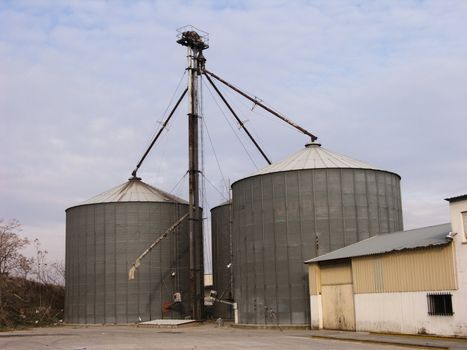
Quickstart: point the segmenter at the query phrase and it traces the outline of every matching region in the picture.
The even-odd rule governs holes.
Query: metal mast
[[[190,25],[179,29],[179,33],[177,43],[187,47],[188,93],[189,102],[188,109],[189,173],[189,215],[190,271],[191,293],[190,299],[191,303],[191,314],[193,319],[202,319],[203,315],[204,297],[204,271],[202,250],[203,246],[202,221],[199,199],[199,151],[198,144],[199,138],[198,113],[199,109],[198,102],[198,78],[204,70],[205,59],[202,51],[208,48],[208,39],[207,35],[199,34],[200,31]]]

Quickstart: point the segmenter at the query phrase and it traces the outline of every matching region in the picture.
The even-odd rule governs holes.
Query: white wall
[[[322,310],[321,295],[310,295],[310,300],[311,322],[311,328],[314,329],[323,329]]]
[[[454,335],[463,336],[467,336],[467,311],[465,289],[463,293],[456,291],[446,291],[452,293],[452,297],[454,316],[432,316],[428,315],[427,292],[376,293],[360,294],[354,295],[356,318],[356,331],[365,331],[416,334],[425,332],[429,334],[434,334],[448,336]]]
[[[452,228],[452,232],[455,234],[454,239],[455,252],[458,283],[458,298],[457,302],[458,316],[459,318],[463,317],[464,321],[464,335],[467,335],[467,256],[467,232],[464,232],[464,224],[462,218],[462,212],[467,212],[467,200],[457,201],[459,202],[450,203],[450,212]]]

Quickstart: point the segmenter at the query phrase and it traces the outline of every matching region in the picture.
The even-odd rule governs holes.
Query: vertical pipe
[[[201,51],[195,47],[187,46],[188,70],[188,86],[189,106],[188,110],[189,166],[189,231],[190,253],[190,275],[192,315],[193,319],[202,319],[202,308],[201,299],[204,271],[200,271],[202,266],[199,261],[199,245],[203,242],[197,242],[202,236],[200,225],[199,192],[198,135],[198,75],[199,71],[198,62],[199,55]]]

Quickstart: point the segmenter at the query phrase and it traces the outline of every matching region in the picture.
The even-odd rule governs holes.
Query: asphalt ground
[[[421,346],[414,343],[406,344],[399,339],[419,339],[411,337],[391,337],[393,344],[385,338],[383,343],[378,341],[378,336],[352,332],[321,332],[302,330],[277,330],[237,329],[229,327],[217,327],[212,324],[174,328],[139,328],[135,326],[64,326],[52,328],[38,328],[27,330],[0,333],[0,350],[23,350],[50,349],[77,350],[162,349],[166,350],[177,349],[219,349],[223,350],[238,349],[291,349],[295,350],[308,349],[332,350],[343,349],[371,349],[375,350],[419,349],[449,348],[456,349],[467,349],[467,342],[463,341],[431,339],[422,339],[428,346]],[[363,339],[368,335],[371,339]]]

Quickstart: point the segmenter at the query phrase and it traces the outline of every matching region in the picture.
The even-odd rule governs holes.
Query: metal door
[[[323,327],[326,329],[351,330],[355,330],[355,317],[352,284],[340,284],[338,285],[332,285],[322,286],[322,297],[323,319]]]

